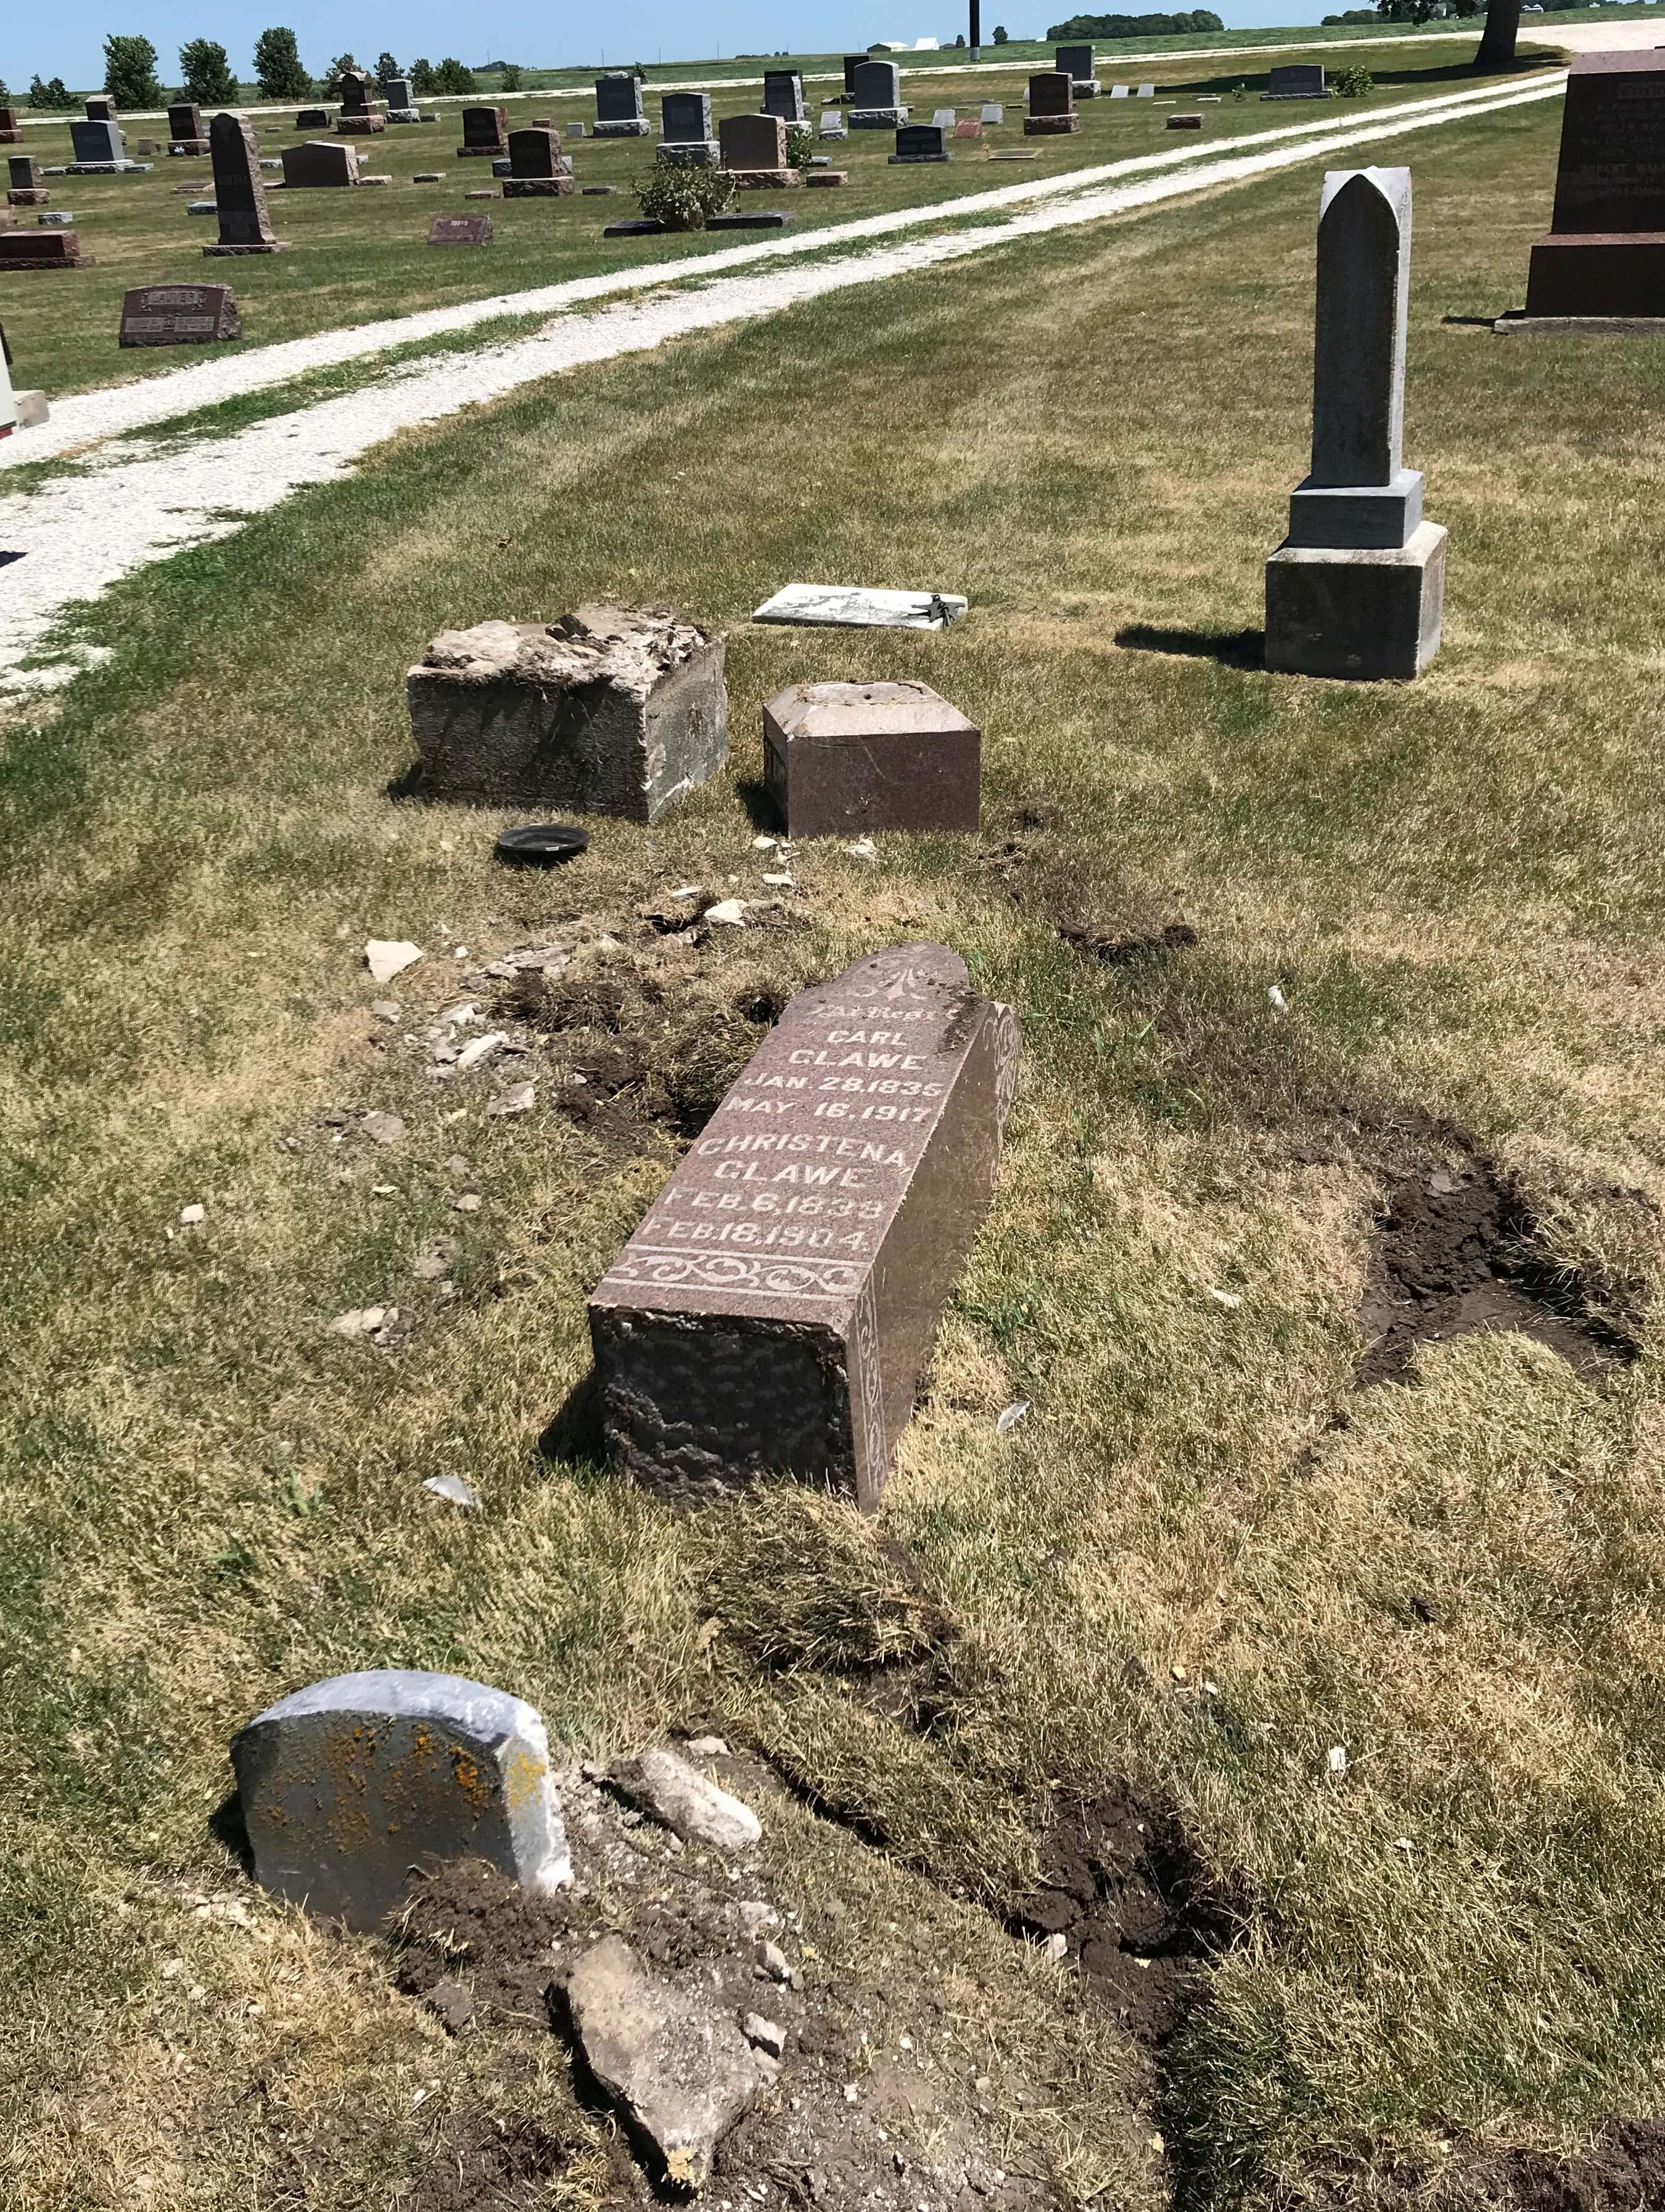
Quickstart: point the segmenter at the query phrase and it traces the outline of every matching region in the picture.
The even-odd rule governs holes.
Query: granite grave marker
[[[338,135],[351,136],[373,135],[384,131],[386,122],[375,93],[374,82],[364,72],[349,70],[343,73],[340,81],[340,106],[336,127]]]
[[[276,240],[270,227],[266,192],[252,125],[242,116],[223,112],[212,118],[209,133],[218,229],[218,244],[203,249],[208,257],[271,254],[286,249],[285,242]]]
[[[0,143],[22,143],[24,135],[16,111],[9,106],[0,106]]]
[[[1656,320],[1665,317],[1665,48],[1574,55],[1567,82],[1551,232],[1531,249],[1525,318],[1532,322],[1577,319]]]
[[[993,1193],[1003,1128],[1016,1089],[1020,1036],[1013,1011],[973,993],[960,957],[940,945],[916,943],[864,957],[829,982],[799,993],[722,1102],[590,1300],[590,1318],[605,1432],[615,1462],[648,1487],[681,1503],[709,1499],[777,1471],[833,1485],[868,1510],[877,1504],[945,1304]]]
[[[506,112],[499,106],[465,106],[461,116],[463,142],[457,149],[457,158],[499,158],[507,155]]]
[[[11,155],[8,161],[9,185],[8,201],[11,206],[38,206],[46,204],[50,199],[50,190],[42,184],[42,171],[33,157],[27,155]]]
[[[70,129],[75,166],[93,165],[101,167],[124,163],[125,138],[118,123],[106,119],[72,120]]]
[[[759,113],[724,117],[718,125],[722,165],[731,173],[736,189],[781,188],[799,183],[799,172],[787,165],[786,125],[777,116]]]
[[[208,343],[240,337],[240,325],[233,293],[227,285],[187,283],[143,287],[128,290],[123,300],[118,342],[122,348]]]
[[[299,147],[283,149],[282,156],[285,189],[355,186],[359,179],[359,156],[355,149],[330,140],[312,140]]]
[[[899,69],[894,63],[865,59],[856,70],[850,122],[853,129],[893,129],[909,121],[909,110],[901,103]]]
[[[802,126],[808,123],[801,74],[790,70],[765,70],[762,112],[777,116],[790,125]]]
[[[95,266],[95,257],[79,252],[77,233],[70,228],[0,234],[0,270],[21,273]]]
[[[493,222],[490,215],[438,216],[432,220],[427,242],[432,246],[482,246],[493,241]]]
[[[674,166],[711,166],[720,159],[720,147],[713,129],[710,94],[683,91],[664,94],[661,101],[663,139],[656,158]]]
[[[185,156],[200,156],[209,152],[209,137],[203,127],[200,106],[195,102],[183,101],[172,104],[167,110],[169,147],[170,153]]]
[[[1059,45],[1055,49],[1055,70],[1070,76],[1077,99],[1096,96],[1099,90],[1096,72],[1096,54],[1092,44]]]
[[[924,683],[904,681],[801,683],[778,692],[764,708],[765,781],[791,838],[839,835],[854,837],[875,831],[972,830],[978,823],[981,733],[976,725]]]
[[[1025,136],[1063,135],[1077,131],[1080,120],[1075,111],[1075,89],[1073,81],[1066,72],[1054,70],[1034,73],[1028,80],[1028,111],[1024,122]]]
[[[633,72],[614,71],[597,76],[595,86],[596,118],[594,127],[596,137],[651,137],[652,129],[644,114],[641,83]]]
[[[554,128],[530,126],[508,133],[510,173],[503,181],[502,191],[504,198],[570,196],[575,189],[570,162],[561,155],[560,134]]]
[[[941,125],[907,125],[899,127],[895,135],[895,149],[889,159],[890,165],[907,165],[915,163],[947,161],[953,158],[946,144],[947,133]]]
[[[1262,100],[1327,99],[1329,95],[1323,66],[1317,64],[1287,64],[1271,67],[1268,71],[1268,89],[1262,95]]]

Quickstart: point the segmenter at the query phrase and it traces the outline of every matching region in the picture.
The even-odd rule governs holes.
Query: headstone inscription
[[[1551,232],[1531,249],[1525,317],[1529,320],[1575,318],[1646,319],[1665,319],[1665,48],[1575,55],[1567,83]]]
[[[1055,70],[1034,73],[1028,80],[1028,110],[1024,125],[1025,136],[1062,135],[1074,132],[1079,129],[1079,117],[1075,114],[1074,82],[1067,73]]]
[[[170,106],[167,112],[170,154],[193,157],[205,155],[209,152],[209,137],[203,127],[200,106],[193,102],[178,102]]]
[[[895,135],[895,150],[888,159],[891,165],[948,161],[953,158],[946,144],[947,132],[940,124],[908,125],[899,127]]]
[[[764,74],[764,89],[762,112],[778,116],[790,125],[802,126],[808,123],[801,74],[788,70],[766,70]]]
[[[1078,99],[1096,96],[1100,89],[1096,76],[1096,55],[1092,44],[1057,46],[1055,50],[1055,70],[1070,76]]]
[[[1262,95],[1262,100],[1324,99],[1329,97],[1323,66],[1317,64],[1287,64],[1271,67],[1268,71],[1268,91]]]
[[[1402,465],[1402,414],[1412,205],[1411,172],[1400,168],[1329,172],[1324,181],[1318,230],[1311,470],[1291,499],[1289,532],[1266,572],[1266,663],[1274,671],[1347,678],[1414,678],[1439,650],[1447,532],[1422,516],[1423,477]]]
[[[571,1880],[571,1863],[552,1776],[546,1729],[536,1711],[517,1698],[458,1676],[411,1671],[380,1670],[333,1678],[289,1695],[246,1724],[230,1747],[239,1802],[258,1881],[278,1896],[358,1929],[372,1929],[403,1900],[414,1869],[481,1858],[533,1893],[548,1893]]]
[[[481,246],[491,243],[493,239],[493,222],[489,215],[440,216],[433,219],[427,238],[427,245],[445,246]]]
[[[651,137],[652,128],[644,115],[641,82],[633,72],[614,71],[603,73],[596,81],[596,119],[594,127],[596,137]]]
[[[702,93],[675,92],[662,96],[662,140],[656,158],[672,166],[711,166],[719,160],[719,143],[713,131],[710,94]]]
[[[20,272],[83,268],[95,265],[95,257],[79,252],[77,233],[71,228],[21,233],[7,232],[0,237],[0,270]]]
[[[16,111],[9,106],[0,105],[0,143],[22,143],[23,133]]]
[[[929,685],[915,680],[875,683],[804,683],[784,689],[765,705],[763,727],[766,785],[792,839],[837,835],[856,836],[875,831],[974,831],[979,815],[980,730]]]
[[[901,103],[899,66],[893,63],[864,59],[854,72],[853,102],[849,118],[851,129],[893,129],[908,121],[908,110]]]
[[[457,149],[457,158],[476,157],[495,159],[508,155],[506,135],[506,112],[499,106],[469,106],[462,110],[463,144]]]
[[[407,677],[407,696],[425,793],[488,805],[520,804],[617,815],[645,823],[722,769],[728,757],[728,708],[722,635],[685,621],[666,608],[584,605],[552,625],[487,622],[466,630],[441,633]]]
[[[358,136],[378,134],[385,129],[385,118],[375,94],[375,83],[366,72],[349,70],[343,73],[340,81],[341,106],[336,125],[338,135]]]
[[[358,156],[355,149],[328,140],[308,141],[300,147],[284,149],[282,155],[285,189],[356,185],[359,178]]]
[[[570,164],[561,155],[559,131],[533,126],[509,132],[510,174],[504,179],[502,189],[505,198],[572,195],[575,188]]]
[[[268,254],[287,250],[286,242],[275,240],[269,221],[268,204],[253,127],[245,117],[223,112],[212,118],[209,132],[218,228],[218,244],[203,249],[208,257]]]
[[[787,164],[786,124],[778,116],[760,114],[723,117],[718,126],[722,164],[731,174],[736,189],[778,189],[798,184],[801,173]]]
[[[211,284],[176,284],[138,288],[124,293],[118,343],[123,348],[209,343],[240,337],[240,324],[233,294],[228,286]]]
[[[8,201],[11,206],[39,206],[47,204],[50,199],[50,191],[42,182],[42,171],[32,155],[11,155],[8,161],[9,181]]]
[[[1016,1089],[1020,1036],[1013,1011],[975,994],[960,957],[940,945],[916,943],[875,954],[794,997],[590,1298],[590,1316],[605,1431],[615,1462],[648,1487],[683,1503],[706,1501],[775,1471],[832,1484],[869,1511],[877,1504],[946,1301],[993,1194],[1003,1128]]]
[[[1003,102],[984,102],[981,108],[981,120],[985,126],[999,126],[1003,125]]]

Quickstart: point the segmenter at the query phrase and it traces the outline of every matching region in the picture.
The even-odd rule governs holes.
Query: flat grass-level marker
[[[753,618],[756,622],[821,626],[943,628],[966,612],[968,602],[963,596],[948,593],[796,584],[786,586],[755,610]]]

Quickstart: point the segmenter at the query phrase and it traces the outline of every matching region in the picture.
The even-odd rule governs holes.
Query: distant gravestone
[[[899,127],[895,135],[895,149],[889,158],[891,165],[946,161],[953,159],[946,143],[947,132],[941,125],[935,123],[929,125],[907,125]]]
[[[575,189],[570,163],[561,155],[560,133],[552,127],[530,126],[508,134],[510,172],[502,186],[505,198],[563,196],[571,195]]]
[[[981,120],[985,126],[999,126],[1003,125],[1003,104],[999,102],[984,102],[981,108]]]
[[[1266,663],[1273,670],[1336,678],[1408,678],[1418,675],[1439,648],[1447,532],[1422,518],[1422,474],[1402,465],[1402,420],[1412,201],[1410,171],[1402,168],[1328,172],[1322,197],[1318,237],[1311,469],[1291,499],[1289,534],[1266,568]]]
[[[899,70],[894,63],[866,59],[856,70],[850,121],[852,128],[894,129],[907,122],[909,111],[901,103]]]
[[[200,106],[193,102],[177,102],[168,107],[168,135],[170,153],[198,157],[209,152],[209,137],[203,128]]]
[[[1268,91],[1261,96],[1263,100],[1326,99],[1328,95],[1323,67],[1317,64],[1288,64],[1272,67],[1268,72]]]
[[[279,1897],[359,1929],[372,1929],[404,1900],[412,1872],[466,1859],[481,1859],[533,1893],[549,1893],[570,1879],[571,1867],[542,1717],[519,1698],[455,1675],[380,1670],[334,1678],[290,1695],[254,1718],[231,1746],[242,1820],[252,1850],[256,1880]]]
[[[668,806],[721,770],[728,758],[728,712],[722,638],[663,609],[586,604],[553,625],[490,622],[437,636],[407,678],[407,696],[426,793],[475,802],[562,807],[651,823]]]
[[[845,54],[842,58],[843,91],[845,98],[851,99],[855,95],[857,73],[868,61],[869,58],[865,53],[858,54]]]
[[[1125,99],[1129,96],[1130,88],[1127,83],[1116,83],[1111,87],[1111,98],[1115,99]]]
[[[208,256],[270,254],[286,249],[272,233],[254,129],[245,118],[224,112],[212,118],[209,135],[219,234],[217,245],[203,249]]]
[[[762,112],[777,116],[790,126],[802,126],[808,122],[801,74],[788,70],[765,70]]]
[[[1156,88],[1153,82],[1141,83],[1136,89],[1136,97],[1141,99],[1155,99]]]
[[[457,149],[457,157],[497,158],[507,155],[506,112],[499,106],[469,106],[462,111],[463,144]]]
[[[113,99],[106,94],[88,96],[85,103],[86,118],[88,121],[118,123],[119,119]]]
[[[1170,130],[1202,131],[1205,120],[1199,112],[1177,112],[1169,115],[1166,120],[1166,128]]]
[[[429,246],[481,246],[493,241],[493,224],[491,216],[483,215],[440,216],[433,219],[427,238]]]
[[[118,342],[122,348],[209,343],[240,337],[240,324],[233,294],[228,286],[212,284],[175,284],[137,288],[124,294]]]
[[[935,125],[948,132],[953,132],[956,121],[956,111],[952,107],[945,108],[938,107],[933,113],[932,121]]]
[[[1055,70],[1071,77],[1078,98],[1096,96],[1099,89],[1096,76],[1096,58],[1093,46],[1090,44],[1057,46],[1055,49]]]
[[[788,167],[785,123],[774,115],[752,114],[722,118],[718,126],[722,164],[732,175],[738,189],[763,188],[796,183],[799,172]]]
[[[993,1193],[1003,1129],[1018,1081],[1019,1033],[1013,1012],[972,992],[963,961],[941,945],[914,944],[869,956],[827,983],[798,993],[719,1106],[590,1298],[590,1316],[605,1434],[615,1462],[647,1487],[684,1504],[708,1500],[772,1474],[791,1474],[851,1495],[866,1510],[877,1505],[946,1302]]]
[[[835,107],[823,110],[820,118],[819,135],[821,140],[843,141],[849,137],[849,126],[841,111]]]
[[[954,134],[956,139],[969,140],[981,139],[984,126],[980,119],[972,118],[962,119],[955,124]]]
[[[1025,136],[1061,135],[1076,131],[1080,120],[1075,111],[1075,88],[1072,78],[1063,71],[1042,71],[1031,76],[1028,82],[1028,112],[1024,124]]]
[[[349,70],[343,73],[340,81],[340,107],[336,127],[339,135],[358,136],[378,134],[385,129],[385,118],[375,94],[375,82],[366,72]]]
[[[710,95],[706,94],[683,91],[667,94],[661,99],[663,140],[657,158],[673,166],[711,166],[720,159],[719,143],[713,132]]]
[[[16,111],[9,106],[0,105],[0,143],[22,143],[23,133]]]
[[[1665,49],[1575,54],[1566,88],[1551,232],[1531,247],[1526,319],[1658,319],[1665,317]]]
[[[319,106],[300,110],[297,116],[295,128],[305,131],[328,128],[330,118],[328,111]]]
[[[409,81],[402,77],[391,77],[385,81],[384,88],[387,104],[388,121],[403,124],[419,121],[420,118]]]
[[[26,233],[0,231],[0,270],[20,272],[91,267],[95,265],[95,257],[79,253],[77,234],[74,229],[51,229]]]
[[[40,167],[31,155],[11,155],[8,161],[9,182],[8,201],[12,206],[36,206],[46,204],[50,198],[50,191],[43,185]]]
[[[117,122],[90,118],[85,121],[71,121],[70,129],[75,164],[103,166],[124,162],[125,139]]]
[[[285,189],[334,187],[356,185],[359,175],[357,152],[354,149],[331,141],[310,141],[299,147],[284,149],[282,155]]]
[[[582,120],[573,120],[565,126],[566,135],[569,139],[581,139],[585,136],[586,125]]]
[[[904,680],[877,683],[802,683],[780,691],[764,708],[765,781],[790,838],[875,832],[975,830],[978,823],[981,733],[975,725],[924,683]]]
[[[597,137],[651,137],[652,129],[644,115],[641,83],[633,72],[615,71],[604,73],[596,80],[596,120],[594,128]]]

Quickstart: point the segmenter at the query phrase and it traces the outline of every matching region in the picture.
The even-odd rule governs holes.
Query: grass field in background
[[[120,298],[130,286],[175,281],[229,282],[237,294],[245,345],[256,345],[425,308],[732,246],[748,235],[724,233],[620,240],[602,237],[607,224],[638,213],[633,189],[653,161],[653,143],[582,139],[571,144],[577,184],[616,184],[621,196],[466,203],[466,191],[493,185],[488,161],[456,159],[461,125],[451,108],[439,125],[396,126],[359,145],[370,171],[393,176],[391,187],[271,192],[272,228],[291,250],[271,257],[206,260],[200,248],[218,236],[214,220],[185,213],[193,190],[212,198],[210,163],[158,156],[151,175],[51,179],[53,205],[75,212],[81,249],[96,256],[95,269],[49,275],[0,272],[0,313],[16,364],[15,381],[58,395],[164,374],[210,350],[195,347],[119,349]],[[1021,125],[1025,76],[979,78],[976,100],[1001,100],[1007,120],[987,141],[958,144],[952,164],[890,167],[893,134],[863,131],[820,148],[851,179],[842,189],[745,195],[737,206],[788,210],[799,233],[911,205],[933,205],[974,192],[1174,146],[1161,105],[1105,99],[1082,103],[1081,131],[1066,137],[1024,140]],[[1233,66],[1219,73],[1150,68],[1164,99],[1220,94],[1223,104],[1207,111],[1209,143],[1315,118],[1315,106],[1261,104],[1266,76]],[[1451,46],[1406,43],[1376,72],[1379,90],[1371,100],[1330,103],[1335,120],[1480,82]],[[429,248],[426,238],[433,216],[480,206],[491,214],[494,239],[487,249]],[[70,156],[68,125],[31,132],[28,149],[43,166]],[[263,156],[300,141],[290,118],[257,118],[257,141]],[[593,99],[548,104],[556,125],[593,116]],[[742,91],[713,96],[713,116],[750,111],[753,97]],[[990,147],[1024,148],[1039,158],[1022,164],[990,160]],[[442,184],[415,186],[410,179],[421,170],[444,171]],[[915,112],[929,121],[932,101],[915,99]]]
[[[390,445],[368,466],[112,592],[84,625],[111,659],[12,727],[0,773],[5,819],[0,1604],[6,1623],[0,1852],[3,2172],[26,2209],[392,2202],[446,2121],[512,2074],[550,2125],[590,2129],[542,2032],[444,2042],[370,1940],[330,1937],[247,1887],[213,1827],[233,1729],[279,1692],[328,1673],[384,1664],[454,1668],[533,1699],[562,1751],[586,1756],[699,1717],[758,1749],[928,1883],[1005,1909],[1031,1876],[1057,1793],[1123,1786],[1173,1815],[1219,1899],[1225,1946],[1158,2077],[1110,2037],[1056,2177],[1075,2206],[1454,2205],[1503,2148],[1576,2148],[1613,2115],[1665,2112],[1665,1418],[1655,1353],[1594,1382],[1516,1334],[1426,1344],[1402,1382],[1354,1388],[1373,1212],[1394,1173],[1480,1152],[1519,1181],[1547,1267],[1575,1269],[1648,1346],[1661,1309],[1665,782],[1657,738],[1664,536],[1656,346],[1494,338],[1549,216],[1560,110],[1547,103],[1418,138],[1407,451],[1450,539],[1444,651],[1417,685],[1356,688],[1268,676],[1256,665],[1263,570],[1307,460],[1317,164],[1203,203],[1065,233],[549,383]],[[584,1304],[677,1156],[664,1120],[598,1133],[553,1110],[573,1046],[539,1045],[536,1115],[488,1120],[492,1074],[439,1086],[370,1011],[364,939],[411,936],[428,950],[394,989],[418,1032],[470,963],[572,922],[595,969],[657,978],[676,1082],[709,1086],[746,1042],[742,1009],[910,937],[949,943],[1024,1024],[1023,1081],[994,1208],[960,1283],[881,1514],[960,1632],[936,1657],[928,1726],[905,1727],[808,1647],[814,1589],[883,1580],[869,1530],[785,1487],[693,1516],[663,1511],[548,1428],[587,1371]],[[588,856],[553,878],[494,868],[495,813],[409,799],[403,672],[437,629],[615,595],[667,604],[728,628],[734,771],[647,830],[596,820]],[[791,681],[911,675],[932,682],[986,732],[982,834],[802,848],[781,926],[717,933],[676,971],[639,910],[686,881],[761,901],[760,706]],[[943,635],[764,629],[748,611],[795,578],[963,590],[972,612]],[[331,1336],[330,1317],[374,1301],[412,1316],[400,1350]],[[1194,944],[1107,965],[1060,933],[1152,938],[1183,921]],[[461,1240],[451,1298],[411,1269],[436,1234]],[[449,1472],[481,1492],[477,1517],[435,1505],[419,1486]],[[405,1117],[404,1143],[377,1150],[356,1129],[372,1107]],[[1163,2138],[1166,2184],[1138,2178],[1122,2145]],[[196,1911],[204,1893],[241,1899],[249,1931]],[[767,1666],[748,1621],[778,1608]],[[551,2201],[599,2202],[579,2172]]]

